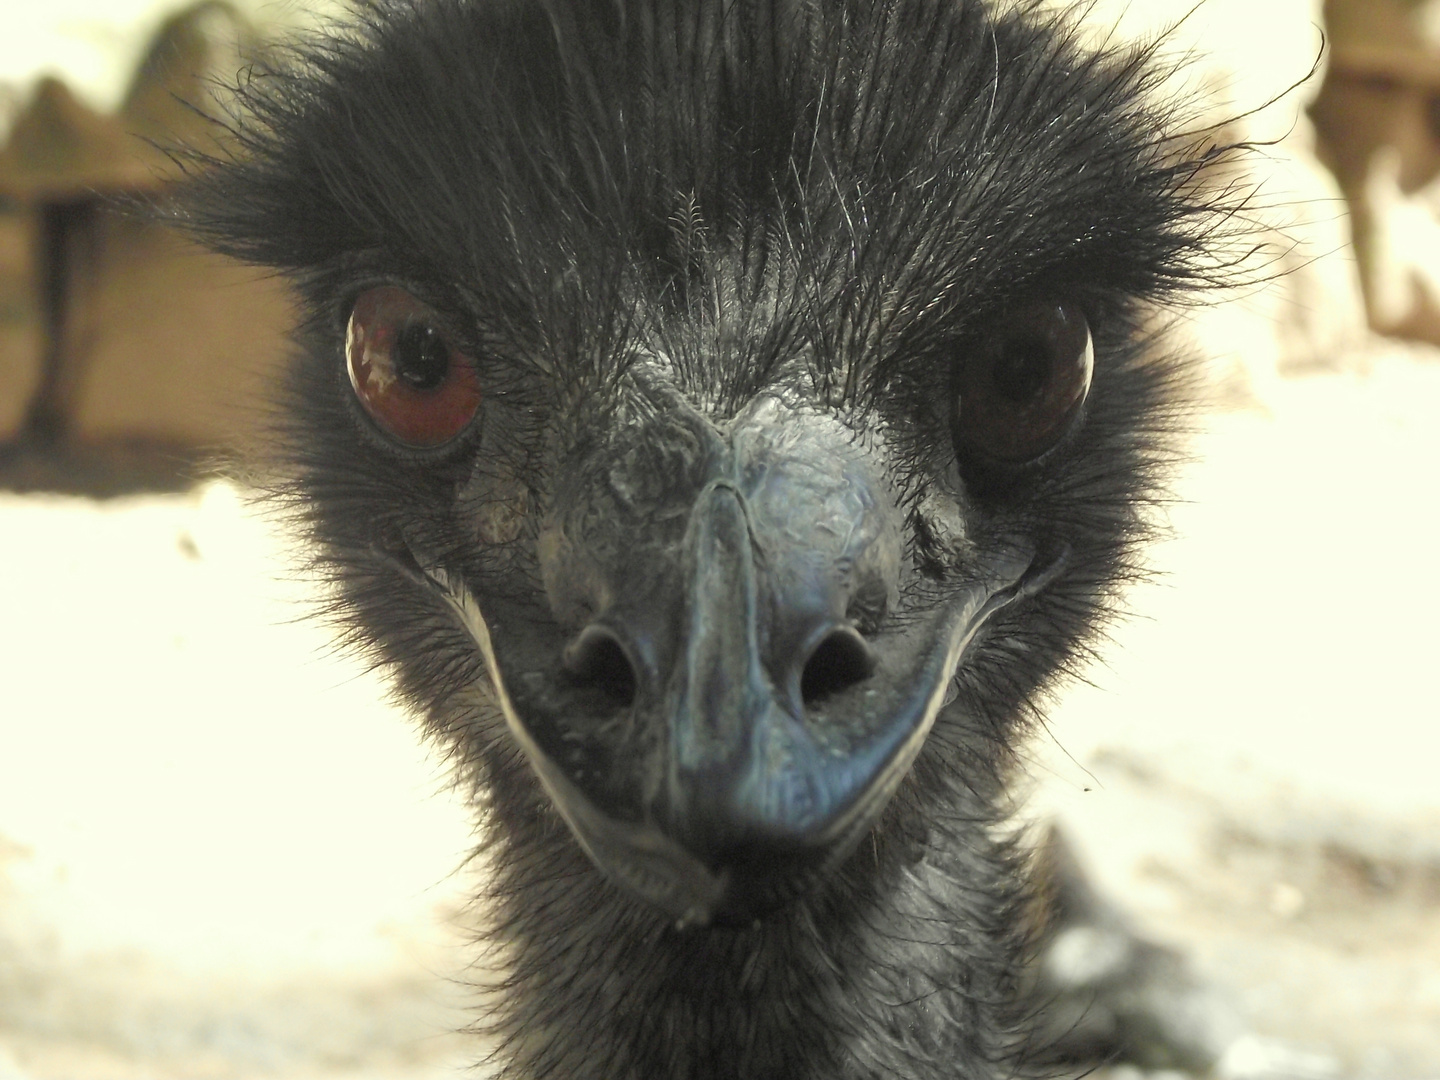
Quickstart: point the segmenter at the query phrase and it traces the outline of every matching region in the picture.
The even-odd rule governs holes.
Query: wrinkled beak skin
[[[550,618],[538,620],[516,600],[475,591],[456,573],[419,561],[478,644],[511,732],[584,850],[608,878],[685,925],[745,925],[777,908],[846,856],[875,821],[914,761],[941,707],[964,650],[989,617],[1019,596],[1042,587],[1057,565],[1017,542],[917,599],[903,541],[904,509],[887,477],[883,439],[851,430],[831,411],[779,391],[762,393],[728,423],[713,422],[673,390],[650,389],[639,419],[610,426],[606,442],[572,455],[538,526],[537,549]]]

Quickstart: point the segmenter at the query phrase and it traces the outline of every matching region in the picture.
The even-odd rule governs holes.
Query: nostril
[[[619,707],[628,707],[633,704],[637,690],[637,679],[634,667],[624,647],[612,631],[602,625],[592,625],[584,629],[566,649],[562,659],[564,670],[576,684],[597,690]]]
[[[875,666],[875,657],[870,647],[854,628],[845,627],[834,630],[824,636],[812,652],[803,669],[801,681],[801,698],[808,705],[844,690],[868,678]]]

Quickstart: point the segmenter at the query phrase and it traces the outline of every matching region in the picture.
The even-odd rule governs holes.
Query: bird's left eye
[[[1014,466],[1033,461],[1057,444],[1070,427],[1088,393],[1093,372],[1094,350],[1089,324],[1077,304],[1041,300],[1013,309],[995,324],[986,343],[967,356],[955,371],[953,428],[958,452],[993,463]]]
[[[364,291],[355,302],[347,327],[346,356],[350,381],[359,401],[378,426],[396,441],[411,447],[437,447],[451,440],[467,427],[479,408],[481,396],[475,363],[452,344],[436,311],[399,287],[381,286]]]

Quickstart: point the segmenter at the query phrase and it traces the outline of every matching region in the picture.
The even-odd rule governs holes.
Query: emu
[[[1025,970],[1036,918],[1026,852],[1004,828],[1016,743],[1038,722],[1047,687],[1086,656],[1138,562],[1184,408],[1185,359],[1165,346],[1153,316],[1211,274],[1215,203],[1203,167],[1225,151],[1184,135],[1171,108],[1157,102],[1153,48],[1086,47],[1071,19],[1032,5],[971,0],[374,0],[345,28],[326,33],[245,79],[230,126],[234,153],[196,177],[186,221],[216,249],[291,276],[306,304],[270,464],[274,494],[295,515],[352,641],[372,652],[475,788],[491,876],[484,901],[504,974],[486,1017],[500,1075],[567,1079],[1001,1077],[1034,1058]]]

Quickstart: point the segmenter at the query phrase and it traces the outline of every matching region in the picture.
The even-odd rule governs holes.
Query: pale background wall
[[[0,82],[22,88],[44,75],[60,75],[88,105],[102,111],[114,110],[145,47],[165,15],[185,6],[172,0],[50,0],[40,3],[7,0],[4,11],[5,34],[0,37]],[[301,3],[296,0],[235,0],[235,6],[262,26],[277,28],[305,25],[317,16],[339,11],[339,4],[329,0]]]

